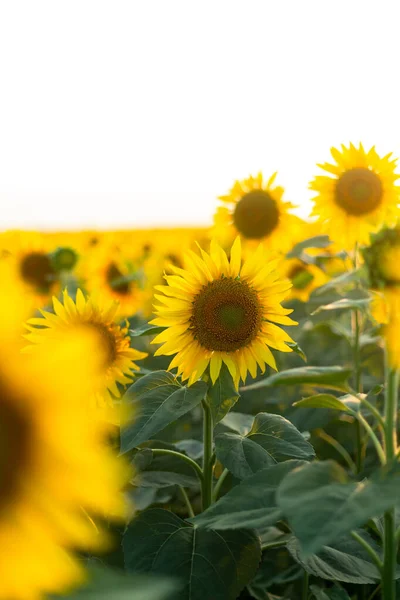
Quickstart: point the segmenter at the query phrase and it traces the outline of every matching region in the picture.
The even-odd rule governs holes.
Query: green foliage
[[[181,385],[177,379],[171,373],[164,371],[156,371],[137,380],[127,391],[124,396],[123,401],[129,405],[135,416],[134,421],[127,427],[121,430],[121,452],[126,452],[146,441],[162,430],[170,423],[186,413],[200,403],[207,389],[207,384],[201,380],[189,387]]]
[[[295,403],[294,402],[294,406],[302,408],[325,408],[329,409],[342,411],[347,412],[350,410],[348,406],[338,398],[329,394],[318,394],[301,400]]]
[[[348,387],[347,382],[352,372],[351,369],[345,368],[339,366],[323,367],[306,366],[278,372],[271,376],[256,383],[244,387],[243,390],[251,390],[272,387],[270,386],[291,385],[307,384],[312,386],[343,391],[347,391]]]
[[[294,536],[287,545],[288,550],[295,560],[310,574],[323,579],[358,584],[373,583],[380,580],[380,574],[376,566],[371,560],[370,556],[362,546],[348,534],[340,537],[328,545],[324,545],[318,553],[307,556],[303,551],[298,540]],[[358,530],[357,533],[362,536],[375,551],[379,554],[380,548],[371,536],[362,530]]]
[[[214,385],[210,386],[208,393],[208,399],[212,414],[214,424],[216,424],[228,413],[238,400],[239,394],[235,388],[233,381],[228,369],[224,363],[221,368],[220,375]]]
[[[279,485],[292,470],[302,466],[305,462],[296,460],[291,460],[261,470],[246,479],[239,485],[234,488],[204,512],[195,517],[192,522],[199,527],[211,527],[215,529],[260,528],[275,524],[282,516],[282,512],[276,503],[276,492]]]
[[[240,592],[255,574],[261,557],[260,539],[250,530],[241,530],[218,532],[208,529],[200,529],[182,520],[172,513],[161,509],[152,509],[143,513],[131,523],[124,536],[123,544],[126,568],[131,573],[147,573],[174,576],[182,582],[182,589],[175,593],[175,600],[201,600],[208,598],[218,600],[235,600]]]
[[[277,504],[287,518],[293,531],[300,541],[302,549],[306,555],[316,553],[324,546],[336,540],[342,535],[364,524],[371,518],[379,515],[397,503],[400,490],[400,466],[397,462],[390,466],[375,471],[369,480],[361,481],[351,480],[344,469],[333,461],[306,463],[288,475],[277,490]]]
[[[130,600],[133,598],[136,600],[174,600],[181,587],[179,580],[170,577],[139,575],[129,575],[122,571],[116,571],[103,567],[98,566],[89,568],[88,581],[86,585],[71,595],[52,597],[54,600],[63,598],[66,600]]]

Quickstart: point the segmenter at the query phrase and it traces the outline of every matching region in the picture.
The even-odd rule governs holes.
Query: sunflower
[[[228,194],[218,198],[225,204],[219,207],[214,217],[214,226],[212,234],[224,247],[229,246],[238,234],[251,250],[255,249],[260,242],[264,243],[267,248],[274,251],[285,252],[291,248],[293,236],[293,231],[298,229],[300,219],[288,211],[294,207],[291,203],[282,201],[284,190],[281,186],[273,186],[277,173],[273,174],[265,183],[261,172],[255,177],[251,176],[243,181],[236,181]]]
[[[396,160],[391,159],[391,153],[380,158],[374,147],[366,152],[361,143],[357,149],[352,143],[348,148],[342,145],[342,152],[332,147],[331,152],[336,164],[325,163],[318,166],[330,174],[317,176],[310,184],[310,188],[318,194],[314,199],[313,215],[318,216],[318,221],[327,234],[345,250],[353,250],[357,244],[368,245],[370,233],[378,230],[384,225],[394,225],[398,216],[399,188],[394,184],[399,177],[395,172]]]
[[[117,384],[125,385],[132,382],[132,371],[139,368],[134,361],[144,358],[146,354],[130,347],[130,340],[127,327],[120,327],[116,321],[116,314],[119,307],[118,302],[112,301],[107,303],[98,301],[92,296],[86,298],[80,289],[78,289],[75,303],[66,290],[63,293],[63,303],[53,296],[53,303],[54,313],[41,310],[42,317],[29,319],[27,323],[29,333],[24,337],[34,344],[41,344],[49,340],[55,340],[62,341],[66,333],[74,327],[97,332],[100,336],[104,359],[103,367],[93,386],[93,392],[100,404],[112,405],[114,398],[120,398],[120,392]],[[33,350],[32,346],[26,350]]]
[[[128,508],[121,492],[130,479],[130,471],[123,461],[117,458],[104,441],[111,431],[110,425],[88,409],[86,399],[89,392],[87,384],[100,368],[95,350],[97,346],[95,337],[67,336],[63,345],[49,346],[46,353],[39,352],[33,356],[21,355],[7,339],[7,346],[0,345],[0,437],[2,450],[0,457],[0,543],[3,550],[0,563],[0,598],[7,600],[37,600],[50,593],[63,592],[84,579],[83,563],[75,551],[107,550],[110,541],[99,520],[106,518],[122,520],[128,516]],[[9,311],[11,319],[14,313],[10,297],[2,294],[0,300],[2,314]]]
[[[363,250],[363,255],[368,276],[372,298],[371,309],[372,316],[381,326],[381,332],[386,344],[390,363],[393,368],[400,369],[400,339],[398,333],[400,329],[400,275],[399,271],[400,251],[400,227],[391,229],[384,229],[372,237],[371,245]]]
[[[140,270],[131,261],[127,261],[125,253],[118,245],[109,243],[101,244],[88,254],[87,258],[81,261],[80,269],[78,274],[89,292],[101,295],[105,301],[118,300],[120,307],[120,315],[130,317],[141,309],[143,294]]]
[[[265,261],[265,249],[261,246],[242,264],[241,245],[239,236],[232,246],[229,262],[226,254],[216,242],[212,242],[209,255],[201,249],[201,257],[190,250],[185,256],[185,269],[171,267],[175,275],[165,275],[167,285],[155,286],[162,293],[154,295],[159,304],[155,307],[157,316],[150,323],[167,328],[152,341],[162,345],[154,354],[176,355],[169,366],[170,370],[177,366],[179,376],[191,384],[201,377],[209,365],[212,382],[216,382],[223,362],[227,366],[237,388],[240,377],[244,382],[248,371],[255,378],[258,365],[263,373],[267,364],[276,370],[276,363],[270,348],[286,352],[292,351],[288,344],[293,340],[276,324],[289,325],[297,324],[287,316],[293,311],[282,308],[280,303],[288,294],[292,284],[288,280],[281,280],[276,269],[279,259]]]
[[[58,276],[52,262],[48,240],[42,235],[32,232],[10,232],[2,238],[2,250],[0,260],[8,261],[8,268],[13,274],[14,285],[18,286],[25,298],[25,302],[31,312],[35,309],[44,306],[53,294],[59,290]]]
[[[293,259],[286,259],[282,264],[280,269],[282,276],[287,277],[291,282],[293,287],[291,289],[289,299],[297,299],[303,302],[307,302],[313,290],[325,284],[328,280],[328,278],[324,271],[314,264],[309,264],[299,259],[295,258]]]

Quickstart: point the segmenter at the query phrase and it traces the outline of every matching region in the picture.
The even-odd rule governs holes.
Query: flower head
[[[151,323],[167,328],[152,341],[162,345],[155,354],[175,355],[168,368],[177,367],[180,375],[191,384],[199,378],[209,365],[212,382],[216,381],[223,362],[227,366],[237,387],[241,378],[244,382],[248,371],[255,377],[258,365],[263,373],[267,364],[276,370],[276,363],[270,348],[285,352],[292,351],[287,344],[293,341],[279,325],[296,325],[288,316],[292,311],[281,307],[281,301],[288,295],[291,285],[288,280],[279,278],[277,267],[279,259],[267,260],[262,245],[242,263],[240,238],[237,238],[232,247],[229,261],[226,254],[217,243],[212,242],[209,254],[201,249],[201,257],[190,250],[185,256],[185,268],[171,267],[174,275],[165,275],[167,285],[155,286],[162,293],[154,295],[158,303],[155,307],[156,317]]]
[[[399,176],[395,173],[396,161],[391,158],[391,154],[380,157],[373,146],[368,152],[361,145],[357,148],[351,143],[348,148],[342,144],[342,152],[332,147],[331,152],[336,164],[326,163],[319,165],[329,175],[318,175],[311,183],[309,188],[318,193],[314,200],[313,215],[318,216],[318,221],[327,234],[345,250],[353,250],[356,244],[368,245],[370,233],[376,231],[385,224],[394,224],[398,216],[399,188],[395,183]]]

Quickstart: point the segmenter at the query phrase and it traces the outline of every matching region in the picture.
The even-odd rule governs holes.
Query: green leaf
[[[294,469],[305,463],[301,461],[291,460],[261,470],[244,480],[232,489],[216,503],[212,505],[205,511],[191,520],[198,527],[214,528],[219,530],[243,528],[263,528],[276,523],[282,516],[282,512],[277,506],[275,497],[277,488],[284,478]]]
[[[254,578],[251,582],[248,587],[250,593],[255,599],[264,600],[268,598],[274,598],[268,594],[268,590],[273,586],[286,585],[301,578],[303,574],[303,570],[298,564],[294,562],[292,558],[284,548],[277,550],[269,550],[263,553],[261,564]]]
[[[303,436],[292,423],[280,415],[265,413],[259,413],[256,416],[251,430],[248,435],[248,439],[259,444],[272,456],[275,461],[280,462],[295,458],[306,460],[310,460],[315,457],[315,452],[311,444],[305,440]]]
[[[175,443],[176,448],[180,451],[186,453],[191,459],[197,460],[202,457],[203,453],[203,443],[198,440],[194,439],[184,439]]]
[[[129,331],[129,333],[131,337],[138,337],[145,336],[156,335],[164,331],[165,327],[162,327],[146,323],[141,326],[135,329]]]
[[[134,413],[134,421],[121,431],[121,452],[126,452],[148,440],[171,423],[199,404],[204,397],[207,389],[207,384],[203,381],[199,381],[190,386],[182,386],[171,373],[164,371],[157,371],[143,377],[135,382],[127,391],[123,397],[123,401],[130,404]]]
[[[328,394],[318,394],[303,399],[294,403],[293,406],[300,408],[325,408],[348,412],[350,411],[350,408],[339,399],[332,395]]]
[[[223,433],[216,436],[215,441],[215,449],[218,460],[237,478],[243,479],[264,468],[283,461],[294,458],[306,460],[311,460],[315,455],[313,448],[291,422],[279,415],[264,413],[259,413],[254,419],[251,429],[246,436],[234,433]]]
[[[52,598],[62,600],[133,600],[175,600],[176,596],[182,586],[178,579],[165,576],[128,575],[124,572],[114,571],[108,568],[95,566],[90,568],[88,572],[89,577],[88,583],[71,595],[65,596],[51,596]]]
[[[368,309],[371,299],[369,298],[363,298],[355,299],[347,298],[343,298],[339,300],[325,305],[320,306],[311,313],[311,315],[315,315],[323,311],[344,310],[361,310],[365,311]]]
[[[311,585],[310,590],[316,600],[351,600],[348,594],[345,589],[334,586],[328,589],[323,589],[315,585]]]
[[[301,359],[305,362],[307,362],[307,358],[306,355],[300,346],[295,342],[286,342],[286,345],[291,348],[293,352],[299,355]]]
[[[381,468],[374,473],[370,479],[359,482],[350,479],[344,469],[333,461],[307,463],[288,474],[279,487],[277,493],[277,504],[288,520],[291,528],[299,540],[306,555],[317,553],[324,546],[334,541],[344,534],[364,524],[371,518],[379,515],[396,504],[400,493],[400,465],[396,463]]]
[[[276,463],[273,457],[257,443],[239,434],[227,432],[219,434],[215,437],[215,450],[217,458],[236,478],[243,479],[264,468],[272,465]]]
[[[295,385],[304,384],[342,391],[348,391],[348,387],[347,382],[352,373],[352,369],[335,366],[329,367],[307,366],[282,371],[268,377],[241,389],[244,391],[254,390],[279,385]]]
[[[220,423],[229,429],[242,435],[246,435],[250,432],[252,425],[254,421],[254,416],[242,413],[234,412],[229,412]]]
[[[324,579],[357,584],[362,584],[373,583],[380,580],[380,573],[376,566],[371,560],[370,556],[361,545],[348,534],[342,536],[335,541],[325,546],[316,554],[309,556],[305,555],[297,539],[293,536],[287,545],[288,550],[296,561],[310,574]],[[372,537],[362,530],[356,532],[376,551],[378,555],[381,555],[381,550]]]
[[[218,423],[230,410],[238,400],[239,394],[235,387],[231,376],[228,369],[224,363],[221,368],[220,374],[214,385],[209,388],[208,396],[214,424]]]
[[[182,581],[183,589],[175,594],[174,600],[202,600],[209,598],[215,600],[235,600],[243,588],[255,574],[261,557],[260,541],[253,531],[241,530],[219,532],[197,528],[168,511],[160,509],[151,509],[140,514],[127,528],[123,541],[125,564],[128,571],[134,572],[176,576]]]
[[[143,448],[136,453],[133,459],[133,464],[135,468],[135,476],[131,483],[136,486],[144,487],[165,488],[174,485],[180,485],[184,487],[193,487],[198,485],[198,479],[190,465],[178,457],[167,455],[162,455],[154,454],[150,448]],[[169,449],[179,452],[178,448],[174,445],[154,440],[150,442],[152,448],[159,449]]]
[[[360,276],[362,273],[362,269],[355,269],[341,274],[331,279],[325,284],[319,288],[314,293],[316,296],[321,295],[327,291],[333,290],[340,291],[347,287],[351,284],[355,282],[360,280]]]
[[[288,258],[299,258],[303,255],[303,251],[308,248],[325,248],[331,244],[331,242],[328,235],[317,235],[319,236],[314,236],[296,244],[290,252],[285,256]]]

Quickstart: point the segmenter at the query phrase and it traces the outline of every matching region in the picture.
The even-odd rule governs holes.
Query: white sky
[[[376,144],[378,151],[400,153],[400,1],[321,0],[106,0],[0,0],[0,228],[15,227],[63,228],[153,226],[179,224],[209,224],[219,195],[225,193],[234,181],[262,169],[267,176],[278,169],[278,180],[286,189],[286,198],[302,206],[303,215],[308,209],[308,182],[315,173],[315,163],[327,160],[330,146],[350,141]]]

